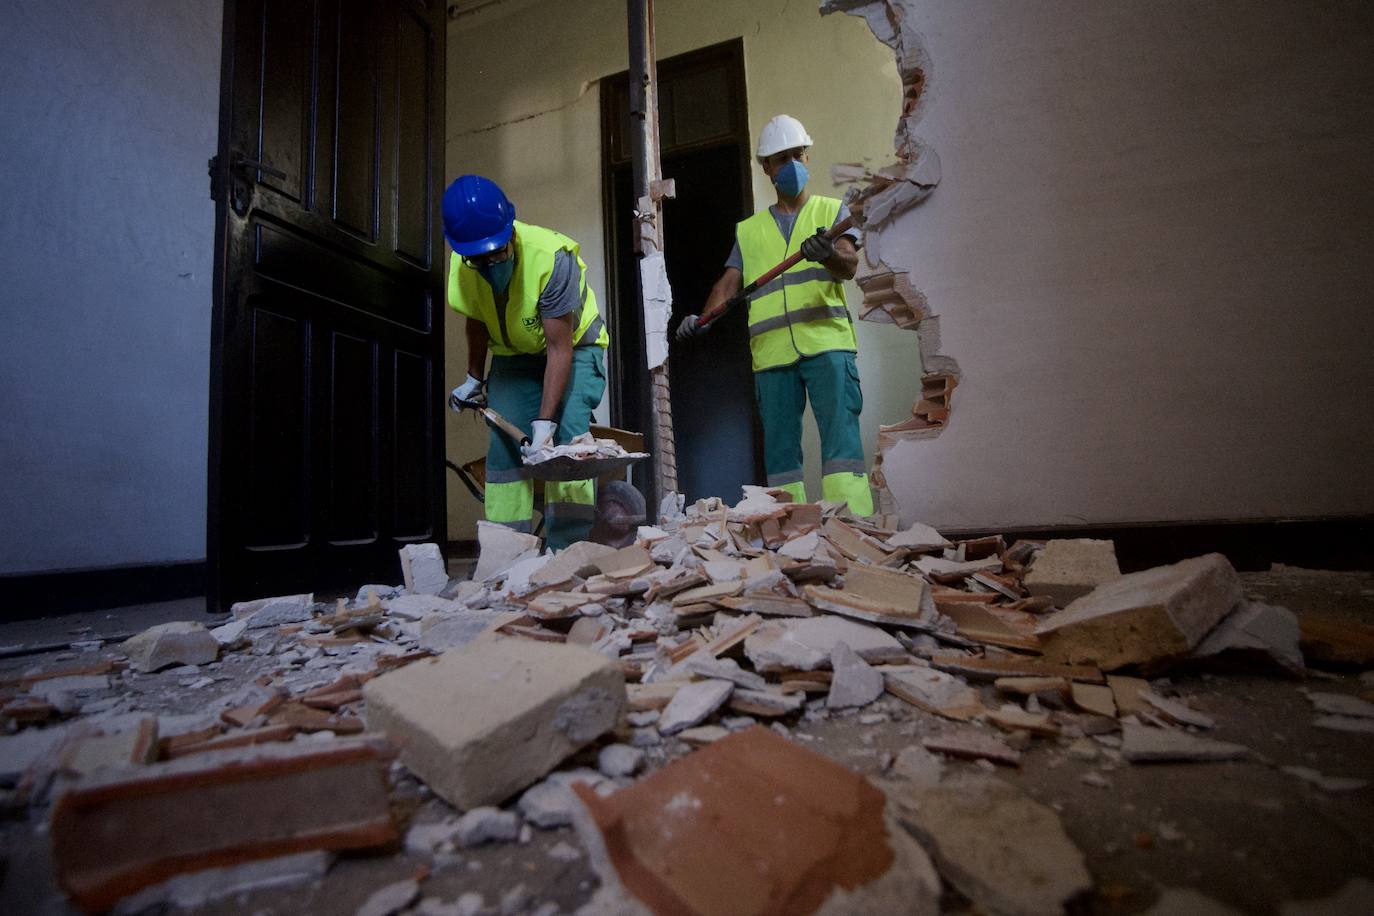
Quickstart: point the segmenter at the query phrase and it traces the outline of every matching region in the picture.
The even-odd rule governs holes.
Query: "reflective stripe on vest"
[[[836,350],[857,350],[856,338],[846,302],[843,282],[835,279],[823,266],[803,259],[783,274],[761,287],[749,304],[748,319],[753,372],[791,364],[800,357]],[[835,221],[841,205],[838,199],[812,195],[796,216],[790,240],[784,240],[770,211],[765,209],[737,225],[737,238],[743,263],[743,281],[745,286],[798,250],[802,242],[819,228],[828,229]]]
[[[490,351],[497,355],[542,354],[546,349],[542,320],[538,312],[538,300],[552,274],[556,252],[569,250],[578,260],[581,309],[573,337],[575,346],[608,346],[609,338],[597,308],[596,298],[587,283],[586,266],[581,257],[578,243],[560,233],[516,220],[513,255],[516,261],[505,304],[499,307],[490,286],[475,269],[468,267],[456,253],[451,256],[447,295],[449,306],[464,315],[480,321],[488,328]]]

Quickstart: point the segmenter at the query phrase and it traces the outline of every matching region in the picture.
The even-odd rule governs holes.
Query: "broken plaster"
[[[915,331],[922,358],[922,389],[908,420],[880,426],[871,479],[879,498],[879,512],[893,515],[899,508],[887,486],[882,466],[886,452],[900,442],[937,437],[947,425],[960,370],[954,359],[940,354],[939,322],[925,294],[912,285],[908,271],[895,270],[884,260],[883,234],[895,218],[927,198],[941,181],[941,165],[938,153],[919,138],[915,129],[925,111],[931,59],[905,5],[894,0],[823,0],[819,8],[822,15],[841,11],[864,19],[877,39],[893,50],[903,88],[902,105],[893,143],[898,161],[875,172],[860,164],[840,164],[831,169],[834,183],[853,185],[846,198],[864,232],[863,263],[855,280],[864,294],[859,318]]]

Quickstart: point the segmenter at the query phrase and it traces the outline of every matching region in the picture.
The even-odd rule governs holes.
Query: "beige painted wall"
[[[884,465],[905,516],[944,526],[1008,527],[1137,521],[1362,514],[1374,513],[1374,358],[1374,6],[1341,2],[1035,2],[907,0],[932,62],[929,105],[918,131],[941,155],[942,186],[881,240],[885,257],[904,246],[904,261],[942,319],[943,351],[958,360],[964,373],[949,429],[935,442],[905,443]]]
[[[624,0],[586,0],[574,4],[547,0],[509,0],[454,19],[449,28],[447,140],[446,159],[449,179],[471,170],[499,181],[515,203],[519,218],[559,229],[580,241],[597,297],[605,310],[598,80],[625,70],[629,64]],[[656,35],[660,59],[738,37],[743,37],[751,137],[774,114],[785,111],[803,120],[817,143],[811,154],[812,189],[832,194],[828,176],[831,163],[876,156],[879,165],[891,157],[893,129],[900,106],[900,86],[891,52],[874,40],[863,21],[850,17],[820,17],[814,4],[772,0],[656,0]],[[910,395],[920,376],[911,359],[915,343],[895,329],[860,325],[860,372],[867,381],[864,426],[871,457],[879,419],[910,411]],[[485,435],[475,418],[448,416],[447,454],[460,463],[484,453]],[[472,537],[481,507],[451,478],[449,501],[449,533],[452,538]],[[460,323],[450,311],[445,332],[449,387],[462,381],[466,357]],[[808,414],[806,453],[809,485],[819,497],[819,446]],[[758,202],[773,200],[771,186],[756,168],[753,194]],[[850,303],[858,302],[858,289],[850,288]],[[691,379],[673,379],[675,385],[693,384]]]
[[[942,318],[943,350],[964,369],[950,428],[936,441],[900,445],[885,467],[905,517],[947,527],[1007,527],[1172,520],[1374,513],[1374,479],[1367,471],[1374,446],[1374,363],[1367,351],[1374,334],[1374,110],[1374,7],[1337,1],[1275,3],[1102,0],[905,0],[932,60],[927,109],[918,131],[943,157],[944,183],[926,203],[902,217],[882,241],[885,261],[909,269]],[[599,295],[603,294],[597,80],[625,68],[624,4],[616,0],[508,0],[453,22],[449,37],[448,172],[484,171],[507,186],[523,218],[557,227],[582,241]],[[890,162],[899,91],[892,56],[855,16],[818,17],[814,3],[657,0],[659,52],[664,57],[737,36],[744,38],[751,130],[780,110],[800,116],[817,139],[812,172],[822,181],[832,161]],[[861,366],[867,402],[863,420],[870,458],[877,424],[907,417],[919,370],[908,332],[860,323]],[[471,457],[482,451],[477,424],[450,418],[449,455]],[[470,533],[477,511],[467,494],[450,487],[450,534]],[[464,355],[457,323],[448,322],[449,381],[461,380]],[[818,483],[814,432],[808,440],[808,484]],[[755,174],[756,201],[772,199],[764,179]]]

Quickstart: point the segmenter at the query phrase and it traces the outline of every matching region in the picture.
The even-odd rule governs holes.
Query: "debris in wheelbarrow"
[[[627,452],[616,440],[595,438],[589,432],[576,437],[566,444],[541,448],[528,454],[524,460],[524,466],[532,479],[556,481],[575,480],[593,478],[609,472],[620,470],[649,456],[643,452]]]

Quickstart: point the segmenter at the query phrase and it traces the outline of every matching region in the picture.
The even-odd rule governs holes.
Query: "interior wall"
[[[623,0],[587,0],[574,4],[542,0],[501,0],[490,4],[460,3],[448,35],[447,175],[480,172],[498,181],[514,201],[520,219],[553,227],[579,241],[599,303],[606,308],[602,213],[599,80],[628,69],[626,10]],[[901,91],[892,54],[874,40],[863,21],[848,17],[821,18],[815,4],[773,0],[656,0],[656,36],[659,59],[739,37],[743,38],[751,138],[774,114],[787,112],[801,119],[815,140],[810,167],[813,192],[838,195],[828,179],[830,164],[876,157],[879,166],[890,156]],[[872,457],[879,420],[906,412],[919,379],[914,339],[897,329],[860,323],[860,365],[866,397],[863,425],[867,454]],[[476,417],[448,415],[447,444],[449,458],[461,463],[485,453],[485,432]],[[482,509],[460,484],[449,478],[449,531],[452,538],[472,537]],[[461,321],[450,311],[445,341],[449,388],[462,382],[467,361]],[[808,486],[819,499],[819,442],[808,410],[805,445]],[[755,166],[753,192],[757,204],[773,201],[774,193],[765,176]],[[674,386],[710,382],[673,376]],[[860,300],[858,289],[849,285],[851,306]]]
[[[963,368],[949,427],[937,440],[898,444],[883,466],[905,519],[972,528],[1367,514],[1373,512],[1374,391],[1374,256],[1374,6],[1336,0],[1296,3],[1062,0],[1038,2],[903,0],[900,6],[923,38],[931,61],[926,112],[916,132],[942,157],[944,179],[934,194],[884,232],[881,249],[893,268],[906,268],[942,319],[943,350]]]
[[[4,470],[0,574],[203,559],[205,555],[206,450],[214,206],[208,196],[206,161],[216,149],[222,4],[163,0],[50,0],[6,5],[0,42],[0,272],[5,332],[0,336],[0,463]]]

